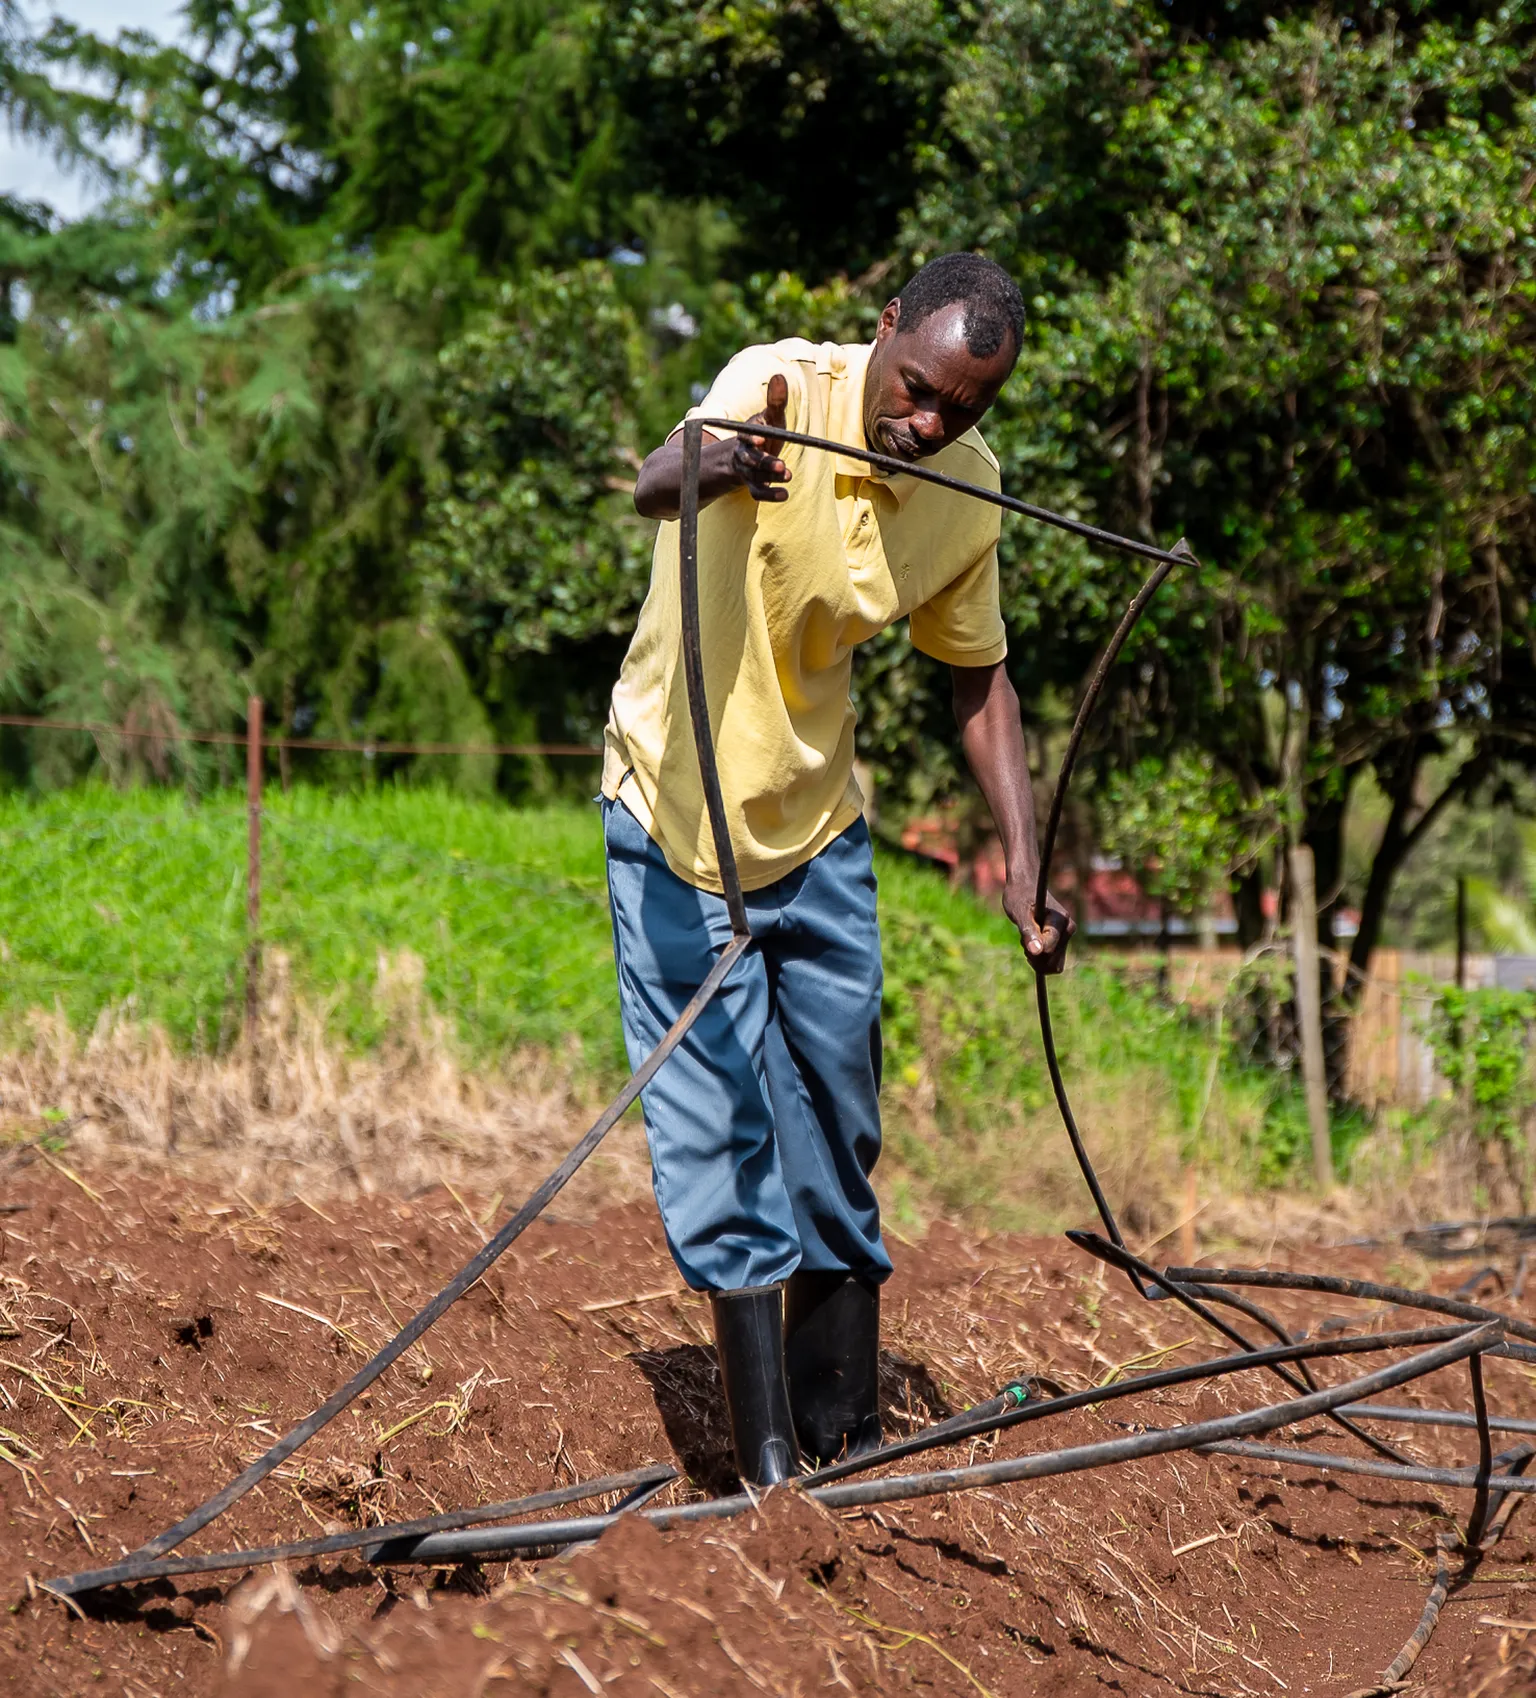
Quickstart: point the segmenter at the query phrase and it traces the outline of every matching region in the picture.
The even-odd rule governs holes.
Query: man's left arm
[[[1039,970],[1053,974],[1062,971],[1068,941],[1076,929],[1073,919],[1053,896],[1048,896],[1046,924],[1037,926],[1033,912],[1040,860],[1032,788],[1022,731],[1018,699],[1002,662],[981,666],[951,666],[954,709],[966,758],[988,805],[1002,842],[1007,869],[1003,905],[1008,917],[1017,925],[1026,952]]]

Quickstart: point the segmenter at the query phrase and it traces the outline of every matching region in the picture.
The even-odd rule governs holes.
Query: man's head
[[[867,372],[863,403],[865,437],[873,449],[911,462],[937,452],[976,425],[991,406],[1017,360],[1023,334],[1024,304],[1017,286],[997,264],[971,253],[952,253],[928,262],[883,310]]]

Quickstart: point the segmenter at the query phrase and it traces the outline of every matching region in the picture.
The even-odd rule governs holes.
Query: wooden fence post
[[[1291,849],[1293,947],[1295,964],[1295,1002],[1300,1032],[1305,1095],[1312,1142],[1315,1178],[1320,1189],[1329,1190],[1334,1181],[1322,1027],[1320,976],[1314,858],[1310,847],[1301,843]]]
[[[260,696],[252,695],[248,699],[246,783],[247,793],[247,875],[246,904],[247,938],[245,985],[245,1029],[248,1043],[255,1044],[259,1009],[261,970],[260,922],[261,896],[262,782],[262,745],[263,705]]]

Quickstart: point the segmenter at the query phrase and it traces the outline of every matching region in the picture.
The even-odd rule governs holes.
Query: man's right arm
[[[744,422],[768,427],[762,434],[739,433],[721,441],[705,433],[701,447],[699,491],[701,508],[738,488],[745,488],[756,500],[776,502],[787,500],[789,491],[781,486],[791,481],[791,472],[777,456],[783,443],[772,432],[786,428],[787,382],[781,372],[769,378],[764,409]],[[641,517],[674,521],[680,513],[682,481],[682,440],[680,431],[645,459],[635,483],[634,504]]]

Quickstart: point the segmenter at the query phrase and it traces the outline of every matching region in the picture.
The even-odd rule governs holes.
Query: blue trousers
[[[879,1155],[881,957],[869,832],[860,819],[806,865],[746,898],[754,942],[642,1096],[656,1198],[671,1252],[686,1283],[698,1290],[727,1290],[781,1281],[798,1268],[851,1271],[878,1282],[891,1273],[869,1175]],[[623,802],[604,802],[605,837],[622,1021],[631,1066],[641,1064],[691,999],[731,935],[724,899],[681,880]]]

